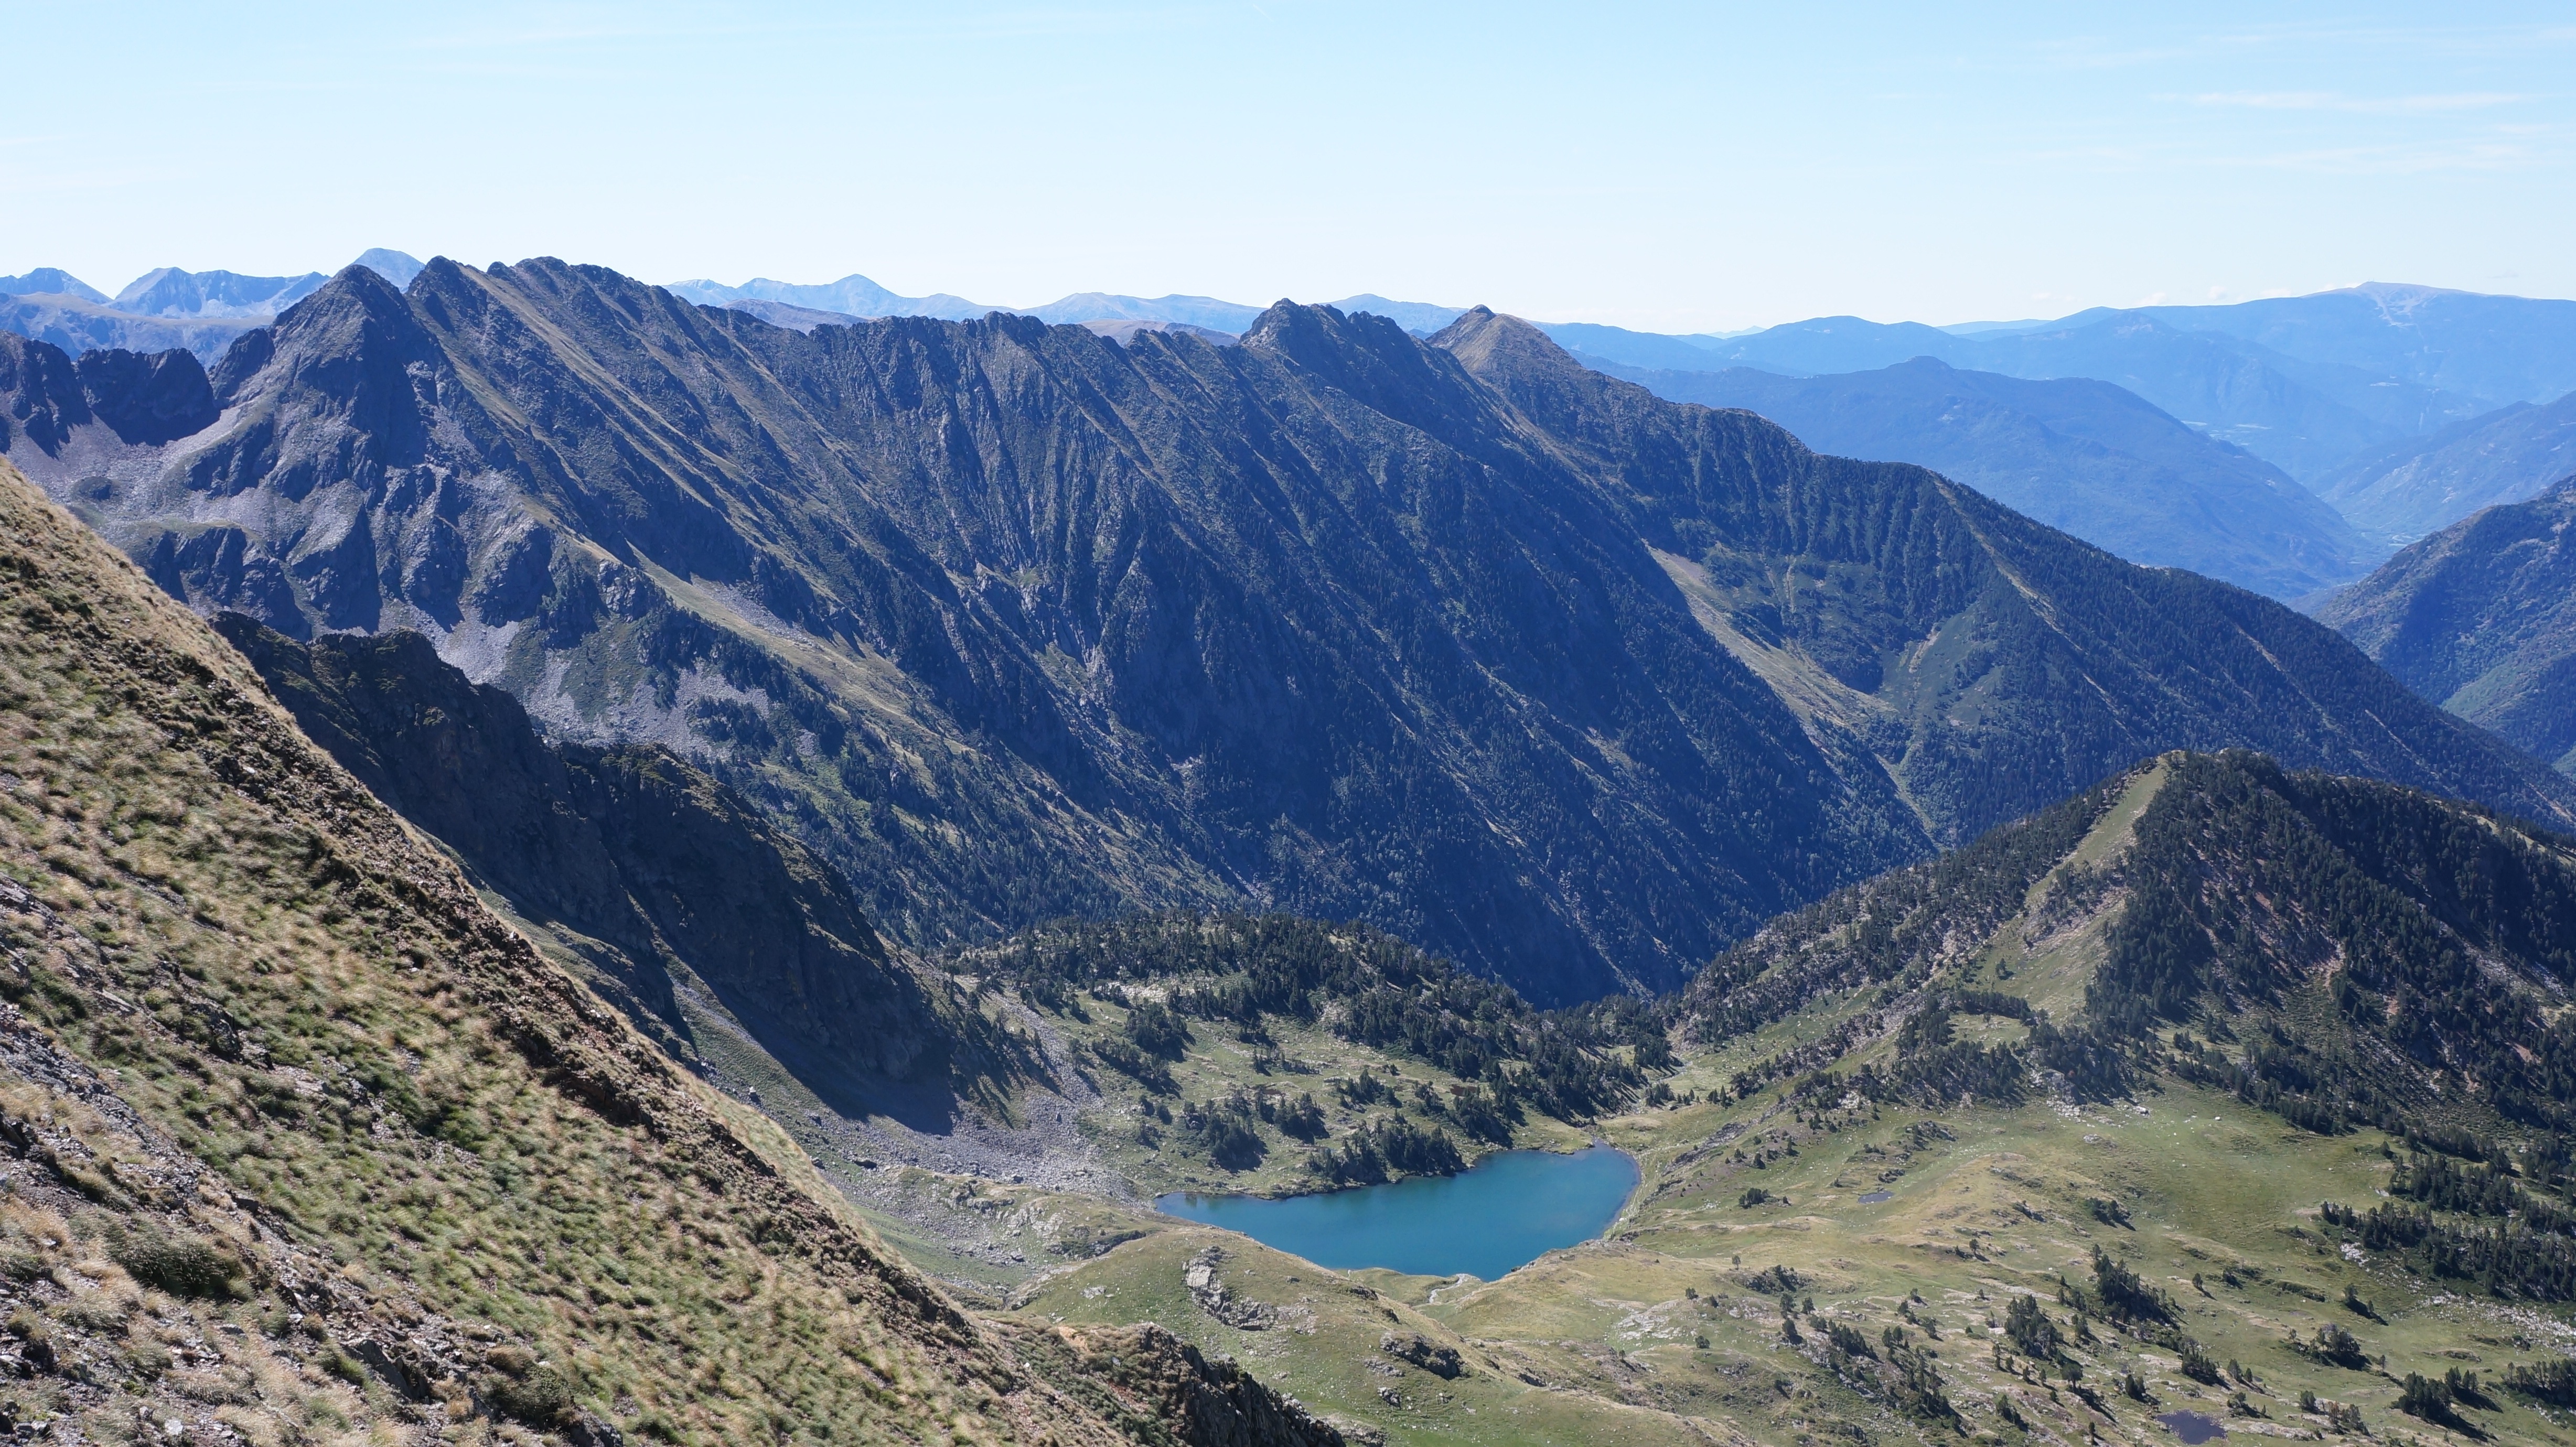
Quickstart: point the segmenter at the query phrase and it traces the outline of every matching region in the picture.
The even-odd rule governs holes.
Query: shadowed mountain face
[[[2027,380],[1953,368],[1929,356],[1870,372],[1795,379],[1750,369],[1650,371],[1584,356],[1587,364],[1640,383],[1667,399],[1757,411],[1821,452],[1929,466],[2029,516],[2138,563],[2185,568],[2279,598],[2298,598],[2356,576],[2356,538],[2336,512],[2270,464],[2191,429],[2123,388],[2084,379]]]
[[[175,444],[124,444],[96,428],[11,453],[184,598],[248,611],[287,634],[417,628],[472,678],[508,689],[556,739],[682,748],[848,872],[878,922],[917,944],[971,939],[1058,914],[1251,903],[1376,923],[1508,980],[1542,1003],[1667,982],[1771,913],[2044,804],[2162,747],[2252,744],[2299,763],[2393,776],[2551,818],[2572,818],[2568,782],[2414,698],[2326,629],[2223,584],[2128,566],[1917,468],[1821,458],[1750,414],[1682,407],[1584,369],[1531,328],[1478,309],[1426,344],[1386,320],[1281,304],[1229,348],[1152,330],[1118,342],[1017,317],[783,329],[596,270],[542,260],[480,272],[436,261],[403,294],[355,268],[232,350],[211,380],[226,421]]]
[[[2371,576],[2336,595],[2318,610],[2320,620],[2334,626],[2415,691],[2567,771],[2576,771],[2576,538],[2576,477],[2539,497],[2485,510],[2405,549]]]
[[[302,644],[235,612],[216,617],[215,629],[246,656],[307,734],[398,813],[454,850],[477,879],[593,965],[606,992],[651,1032],[673,1044],[726,1013],[823,1092],[873,1080],[942,1081],[951,1061],[984,1043],[967,1030],[982,1017],[941,1008],[923,982],[890,957],[836,873],[773,828],[731,790],[657,746],[546,745],[508,693],[472,684],[416,633],[336,634]]]

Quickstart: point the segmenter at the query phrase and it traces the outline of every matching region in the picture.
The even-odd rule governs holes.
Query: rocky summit
[[[229,349],[196,391],[147,413],[215,419],[179,438],[115,425],[78,369],[42,343],[17,343],[6,392],[9,456],[192,606],[237,609],[289,637],[412,628],[474,681],[508,690],[552,740],[677,748],[850,878],[861,910],[906,944],[970,943],[1040,919],[1148,906],[1269,907],[1377,923],[1550,1003],[1666,985],[1768,916],[2047,804],[2163,748],[2257,747],[2291,764],[2407,782],[2559,824],[2576,819],[2569,781],[2413,696],[2329,630],[2225,584],[2127,565],[1919,468],[1821,457],[1752,415],[1673,404],[1579,366],[1532,327],[1476,309],[1427,342],[1382,319],[1280,303],[1227,348],[1168,331],[1113,340],[1020,317],[782,328],[595,269],[542,260],[477,270],[434,260],[403,290],[352,267]]]

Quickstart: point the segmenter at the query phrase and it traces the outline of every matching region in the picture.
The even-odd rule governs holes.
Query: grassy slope
[[[484,1436],[520,1433],[493,1410],[510,1401],[539,1418],[585,1410],[634,1434],[678,1440],[1113,1440],[1117,1400],[1077,1372],[1025,1370],[1009,1333],[961,1313],[883,1247],[773,1125],[702,1088],[482,908],[456,874],[299,735],[214,635],[4,467],[0,471],[0,923],[7,931],[0,1098],[23,1169],[0,1216],[21,1338],[47,1337],[82,1367],[20,1388],[21,1413],[75,1412],[90,1436],[124,1440],[142,1403],[194,1419],[220,1412],[253,1441],[292,1441],[443,1415]],[[240,1298],[185,1306],[100,1262],[135,1221],[182,1234],[239,1263]],[[356,1367],[371,1340],[406,1369]]]
[[[2170,1083],[2133,1101],[1917,1110],[1862,1104],[1802,1120],[1775,1083],[1745,1100],[1644,1111],[1598,1123],[1606,1137],[1641,1156],[1646,1180],[1608,1239],[1552,1254],[1498,1282],[1454,1284],[1377,1272],[1331,1274],[1223,1234],[1171,1227],[1043,1281],[1026,1299],[1027,1313],[1070,1322],[1157,1320],[1208,1348],[1234,1353],[1306,1400],[1411,1441],[1651,1440],[1678,1427],[1769,1442],[1948,1438],[1953,1429],[1897,1412],[1885,1384],[1835,1376],[1818,1344],[1829,1322],[1857,1326],[1874,1346],[1891,1325],[1932,1347],[1963,1430],[2007,1440],[2165,1440],[2154,1414],[2187,1408],[2227,1420],[2234,1434],[2311,1435],[2329,1424],[2298,1410],[2300,1391],[2359,1406],[2379,1441],[2445,1440],[2445,1433],[2394,1410],[2398,1377],[2466,1366],[2492,1382],[2506,1366],[2576,1349],[2564,1315],[2502,1304],[2343,1254],[2315,1222],[2319,1201],[2372,1204],[2394,1168],[2376,1131],[2313,1136],[2231,1098]],[[2183,1376],[2176,1353],[2102,1325],[2073,1351],[2109,1413],[1997,1365],[1994,1328],[2013,1294],[2035,1292],[2068,1331],[2056,1276],[2089,1286],[2098,1245],[2173,1298],[2182,1332],[2256,1381],[2212,1386]],[[2075,1020],[2119,893],[2049,909],[2063,869],[2047,871],[1988,941],[1959,941],[1952,982],[2019,993]],[[1670,1086],[1712,1095],[1739,1070],[1860,1012],[1864,990],[1689,1059]],[[1219,1275],[1233,1295],[1315,1314],[1253,1331],[1226,1324],[1191,1297],[1183,1273],[1204,1245],[1223,1243]],[[2114,793],[2063,863],[2094,867],[2121,850],[2167,773],[2156,768]],[[2501,1409],[2468,1414],[2500,1441],[2576,1442],[2567,1417],[2495,1390]],[[1387,1358],[1377,1339],[1391,1329],[1456,1342],[1472,1374],[1453,1384]],[[2331,1322],[2354,1332],[2390,1372],[2343,1370],[2289,1350]],[[1783,1342],[1773,1265],[1789,1267],[1815,1305],[1798,1348]],[[2018,1023],[1959,1016],[1963,1037],[2014,1038]],[[2088,1209],[2094,1198],[2121,1202],[2129,1224],[2107,1224]],[[1865,1038],[1843,1063],[1885,1059],[1889,1043]],[[2009,1394],[2032,1432],[2006,1425],[1996,1404]],[[2118,1381],[2136,1372],[2154,1403],[2125,1398]],[[2240,1389],[2263,1417],[2230,1417],[2229,1396]],[[2348,1284],[2373,1306],[2374,1319],[2342,1304]],[[1769,1191],[1771,1203],[1740,1205],[1748,1185]],[[1899,1311],[1937,1323],[1937,1343]]]

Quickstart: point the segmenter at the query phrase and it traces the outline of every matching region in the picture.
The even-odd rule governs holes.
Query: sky
[[[1937,323],[2058,315],[2095,305],[2229,301],[2381,281],[2576,298],[2576,9],[2563,5],[1904,5],[1226,3],[1149,5],[819,4],[59,5],[0,0],[11,104],[0,115],[0,274],[59,265],[108,292],[157,265],[275,274],[334,269],[372,245],[477,264],[547,254],[657,280],[869,277],[897,291],[1030,306],[1076,290],[1322,301],[1360,293],[1663,331],[1729,330],[1833,313]]]

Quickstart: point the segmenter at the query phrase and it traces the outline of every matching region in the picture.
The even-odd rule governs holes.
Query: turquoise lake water
[[[1377,1267],[1413,1274],[1450,1276],[1462,1272],[1493,1281],[1544,1253],[1598,1236],[1616,1217],[1640,1178],[1634,1159],[1610,1147],[1596,1146],[1570,1155],[1527,1150],[1499,1154],[1454,1177],[1421,1177],[1384,1185],[1278,1199],[1177,1193],[1159,1198],[1157,1208],[1181,1218],[1228,1229],[1335,1270]]]

